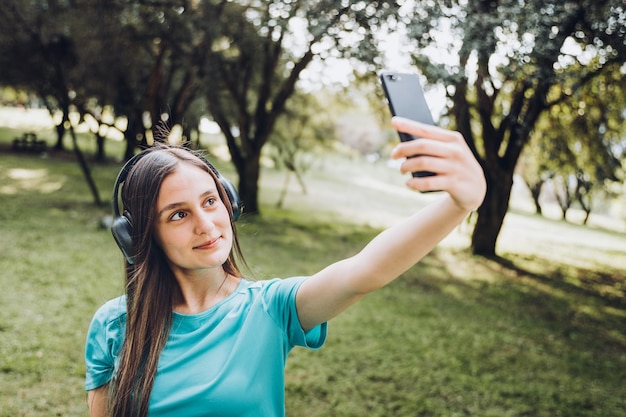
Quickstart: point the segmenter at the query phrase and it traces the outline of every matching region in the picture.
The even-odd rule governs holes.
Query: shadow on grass
[[[580,297],[591,298],[602,304],[619,309],[626,310],[626,271],[609,268],[605,271],[593,270],[589,268],[573,267],[564,263],[555,262],[554,260],[537,258],[523,257],[511,254],[509,259],[501,257],[492,260],[518,275],[522,275],[532,279],[539,283],[551,286],[556,290],[562,291],[574,297]],[[533,265],[540,265],[542,273],[533,272]]]
[[[488,258],[474,257],[462,251],[452,252],[437,249],[423,261],[429,273],[427,277],[420,277],[415,284],[429,291],[461,294],[465,302],[490,303],[504,314],[524,315],[537,320],[536,325],[554,329],[565,338],[585,340],[585,349],[596,347],[601,350],[608,348],[626,352],[626,272],[610,268],[603,270],[575,267],[546,258],[509,254],[505,257]],[[462,274],[452,263],[462,263]]]

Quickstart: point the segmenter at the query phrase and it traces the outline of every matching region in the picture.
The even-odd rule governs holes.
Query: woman
[[[116,216],[129,236],[116,239],[127,258],[126,295],[110,301],[98,310],[90,327],[86,348],[88,405],[92,416],[284,416],[284,364],[289,351],[296,345],[316,349],[324,344],[328,321],[367,294],[386,285],[421,259],[483,201],[486,187],[483,171],[460,134],[400,118],[391,120],[396,129],[423,139],[399,144],[392,153],[393,158],[406,158],[400,167],[402,172],[431,171],[435,176],[408,179],[407,186],[419,191],[441,190],[446,192],[438,201],[378,235],[357,255],[337,262],[311,276],[250,282],[243,278],[237,263],[241,258],[234,225],[238,202],[227,182],[201,157],[180,148],[156,148],[145,151],[124,175],[122,194],[124,213]]]

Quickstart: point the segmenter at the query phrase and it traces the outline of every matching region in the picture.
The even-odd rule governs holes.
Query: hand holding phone
[[[419,80],[416,74],[387,71],[383,71],[379,75],[388,104],[390,110],[392,115],[403,117],[427,124],[433,125],[435,124],[430,110],[427,103]],[[407,141],[419,139],[403,132],[398,132],[402,142]],[[420,171],[411,173],[415,177],[434,176],[434,172]]]

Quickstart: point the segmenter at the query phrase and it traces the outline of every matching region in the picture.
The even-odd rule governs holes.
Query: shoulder
[[[291,277],[289,278],[277,278],[259,281],[245,281],[240,283],[237,296],[239,301],[247,300],[243,303],[250,306],[251,311],[262,311],[271,317],[278,323],[285,323],[292,317],[296,317],[296,294],[301,284],[307,277]]]
[[[126,316],[126,296],[124,295],[108,301],[99,308],[95,313],[92,320],[92,326],[103,327],[108,327],[115,323],[121,324],[125,322]]]
[[[231,298],[231,302],[239,306],[246,305],[254,312],[257,308],[267,313],[273,317],[283,316],[293,310],[295,310],[296,296],[299,286],[307,277],[292,277],[290,278],[278,278],[256,281],[250,281],[242,279],[237,289]]]
[[[122,296],[111,300],[102,305],[96,312],[93,317],[87,333],[85,349],[86,378],[85,387],[88,391],[105,385],[111,378],[114,372],[116,361],[123,342],[126,324],[126,297]]]
[[[250,281],[243,279],[237,289],[238,292],[250,293],[265,297],[286,296],[294,296],[301,284],[308,277],[302,276],[296,276],[298,277],[282,278],[275,278],[266,280],[254,281]]]

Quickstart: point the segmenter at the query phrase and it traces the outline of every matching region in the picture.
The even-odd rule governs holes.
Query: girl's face
[[[154,232],[156,240],[166,255],[174,273],[178,276],[180,272],[187,274],[210,268],[221,268],[231,252],[233,236],[228,209],[220,198],[215,181],[209,173],[189,163],[178,163],[175,171],[163,179],[157,200],[155,228]]]

